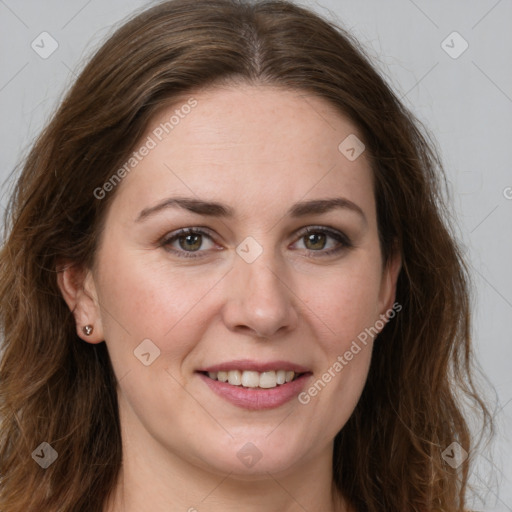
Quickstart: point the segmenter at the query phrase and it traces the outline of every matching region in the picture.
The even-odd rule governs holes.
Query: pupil
[[[325,235],[323,234],[318,233],[315,233],[307,235],[307,242],[311,242],[314,244],[312,245],[320,244],[320,246],[318,247],[313,247],[317,249],[322,249],[325,241]]]
[[[184,249],[192,249],[194,250],[199,249],[200,245],[201,245],[200,240],[201,235],[187,235],[183,237],[181,237],[180,242],[180,246]],[[189,242],[193,239],[195,239],[195,243],[189,244]],[[186,240],[185,245],[181,243],[184,238]]]

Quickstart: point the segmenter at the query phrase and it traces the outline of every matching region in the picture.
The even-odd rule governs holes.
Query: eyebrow
[[[168,198],[153,206],[143,209],[137,217],[136,222],[140,222],[161,211],[170,208],[181,208],[196,214],[212,217],[229,218],[235,217],[235,211],[232,207],[218,202],[208,201],[193,198],[181,197]],[[298,218],[310,215],[326,213],[336,209],[345,209],[356,213],[367,223],[366,217],[362,209],[355,203],[345,198],[337,197],[338,198],[319,199],[295,203],[285,214],[293,218]]]

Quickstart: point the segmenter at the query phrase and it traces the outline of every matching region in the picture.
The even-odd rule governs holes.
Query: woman
[[[232,0],[175,0],[153,7],[124,24],[104,45],[85,68],[28,157],[10,204],[0,283],[4,348],[1,366],[0,511],[207,511],[228,510],[403,511],[464,510],[469,464],[474,444],[458,398],[471,399],[487,426],[490,414],[472,384],[470,326],[466,269],[446,218],[440,187],[440,163],[424,135],[349,35],[311,12],[287,2],[242,3]]]

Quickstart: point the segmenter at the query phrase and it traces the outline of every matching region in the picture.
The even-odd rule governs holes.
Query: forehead
[[[181,98],[171,107],[161,110],[149,126],[148,135],[167,145],[170,152],[179,148],[172,144],[172,138],[177,142],[185,139],[188,146],[217,152],[221,157],[222,151],[229,152],[231,158],[238,156],[242,162],[250,158],[260,161],[281,159],[300,162],[304,157],[315,161],[328,160],[339,156],[338,139],[342,136],[358,134],[358,130],[348,118],[340,114],[332,105],[322,98],[303,91],[294,91],[272,86],[235,85],[205,89]],[[192,98],[195,103],[194,108],[188,108]]]
[[[146,132],[134,149],[148,148],[123,180],[117,191],[121,201],[143,206],[169,195],[176,194],[230,203],[241,211],[280,203],[284,209],[299,200],[342,195],[366,208],[371,217],[373,206],[372,174],[364,153],[352,161],[343,151],[361,138],[356,126],[325,100],[308,93],[267,86],[238,85],[199,90],[183,96],[171,106],[161,109],[151,121]]]

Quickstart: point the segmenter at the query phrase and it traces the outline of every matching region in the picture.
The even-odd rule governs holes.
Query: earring
[[[92,334],[93,330],[93,326],[89,325],[87,325],[82,328],[83,333],[88,336]]]

